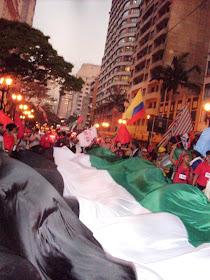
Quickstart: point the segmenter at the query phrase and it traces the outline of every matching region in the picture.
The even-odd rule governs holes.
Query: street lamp
[[[9,87],[12,83],[12,79],[10,78],[0,78],[0,91],[2,92],[1,101],[1,107],[0,109],[4,111],[5,108],[3,108],[4,98],[4,94],[9,92]]]
[[[119,124],[124,124],[124,125],[128,122],[126,120],[120,119],[118,121]]]
[[[204,106],[204,110],[206,111],[206,120],[208,120],[208,125],[210,128],[210,103],[206,103]]]
[[[95,125],[96,128],[99,128],[100,126],[97,122]]]

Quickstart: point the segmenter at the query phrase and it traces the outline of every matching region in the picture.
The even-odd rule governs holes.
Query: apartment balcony
[[[165,13],[159,17],[156,23],[156,25],[159,25],[163,20],[164,19],[169,19],[170,15],[170,12],[167,12]]]
[[[157,115],[158,111],[157,108],[146,108],[145,111],[146,111],[146,115]]]
[[[153,55],[156,53],[161,52],[162,49],[164,52],[166,45],[165,41],[163,44],[162,42],[159,46],[155,47],[154,48],[152,52],[152,56]]]
[[[150,93],[146,93],[144,96],[144,100],[146,101],[157,99],[159,98],[159,93],[157,92],[152,92]]]
[[[156,67],[157,66],[164,66],[164,63],[162,58],[161,60],[159,60],[155,62],[154,61],[151,65],[151,72],[152,70],[152,69]]]

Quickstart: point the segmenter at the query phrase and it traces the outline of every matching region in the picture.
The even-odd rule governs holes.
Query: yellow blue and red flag
[[[130,124],[134,123],[135,122],[139,119],[143,117],[146,114],[145,109],[144,103],[142,97],[141,89],[140,89],[135,97],[132,101],[130,105],[123,115],[123,119],[127,120],[127,123]]]

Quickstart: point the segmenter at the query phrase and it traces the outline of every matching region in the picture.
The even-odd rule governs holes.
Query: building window
[[[148,54],[151,53],[152,49],[152,45],[151,44],[148,48]]]
[[[154,36],[154,32],[153,30],[150,34],[150,38],[151,40]]]
[[[125,4],[124,8],[126,8],[130,6],[130,1],[129,1]]]
[[[177,104],[177,111],[179,111],[182,107],[182,100],[179,100]]]
[[[146,81],[148,78],[148,73],[146,73],[145,76],[144,80]]]
[[[132,23],[136,23],[138,20],[138,18],[131,18],[130,21]]]
[[[146,125],[145,124],[145,119],[142,119],[142,126]]]
[[[154,102],[153,107],[154,108],[156,108],[156,104],[158,103]]]
[[[125,69],[126,72],[130,72],[130,66],[126,66]]]
[[[129,77],[130,76],[122,76],[122,79],[120,80],[124,81],[128,81]]]
[[[150,59],[148,59],[146,63],[146,67],[149,67],[150,63]]]
[[[135,37],[128,37],[128,42],[134,42],[135,41]]]
[[[152,108],[153,103],[149,103],[148,109],[149,107],[149,109]]]
[[[139,9],[132,9],[131,12],[132,14],[136,14],[139,13]]]
[[[143,95],[147,94],[146,93],[146,88],[144,88],[143,91]]]
[[[127,10],[127,11],[123,13],[122,17],[128,16],[129,14],[129,10]]]
[[[122,38],[118,43],[118,45],[125,43],[125,38]]]
[[[192,106],[192,110],[195,109],[197,109],[198,105],[198,98],[196,97],[197,98],[193,98]]]
[[[210,75],[210,61],[208,62],[207,75]]]
[[[205,87],[204,97],[210,97],[210,84],[206,84]]]

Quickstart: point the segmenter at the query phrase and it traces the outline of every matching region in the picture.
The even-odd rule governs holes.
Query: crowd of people
[[[141,143],[137,140],[133,140],[131,143],[123,144],[119,141],[115,142],[108,137],[102,138],[103,137],[94,138],[88,147],[81,147],[76,132],[62,131],[59,129],[53,131],[47,129],[41,133],[37,127],[33,130],[26,130],[22,138],[17,140],[17,128],[15,124],[11,123],[6,126],[6,132],[3,128],[3,124],[0,124],[0,149],[2,149],[11,156],[17,157],[19,151],[24,150],[29,150],[44,155],[50,159],[52,156],[52,148],[65,146],[75,153],[85,153],[94,148],[102,147],[111,151],[117,156],[126,159],[136,157],[141,158],[146,161],[149,161],[161,169],[165,178],[170,180],[174,183],[187,183],[197,187],[202,191],[206,188],[207,182],[210,178],[210,151],[207,151],[205,158],[191,146],[192,150],[180,150],[179,158],[173,157],[178,144],[171,143],[174,141],[169,141],[168,145],[165,147],[152,146],[146,147],[145,143]]]

